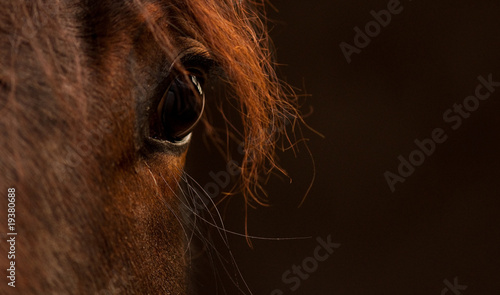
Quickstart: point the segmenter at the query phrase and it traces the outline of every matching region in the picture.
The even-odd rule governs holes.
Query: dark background
[[[251,235],[265,237],[313,237],[299,240],[253,240],[253,250],[248,247],[244,238],[228,235],[233,254],[243,276],[254,294],[269,294],[276,288],[287,294],[457,294],[450,291],[443,293],[446,280],[468,286],[461,294],[497,294],[500,287],[499,220],[499,132],[500,88],[486,100],[454,131],[443,119],[443,113],[474,93],[480,75],[486,78],[491,72],[494,81],[500,81],[500,1],[401,1],[402,13],[392,16],[391,22],[358,54],[353,54],[351,64],[347,62],[339,46],[342,41],[353,45],[354,26],[362,28],[373,18],[369,11],[387,9],[388,1],[307,1],[273,0],[278,12],[268,9],[273,24],[271,34],[275,44],[282,78],[311,96],[305,100],[303,111],[315,110],[306,120],[311,127],[323,134],[323,138],[306,129],[304,135],[314,159],[314,166],[306,148],[299,144],[297,157],[292,151],[280,153],[281,164],[293,179],[273,177],[267,187],[271,207],[249,210],[249,231]],[[395,193],[391,191],[383,175],[386,170],[397,174],[399,154],[406,158],[416,147],[413,140],[429,138],[434,128],[443,128],[448,137],[404,183],[397,183]],[[282,280],[283,273],[312,255],[318,243],[315,237],[328,237],[342,245],[293,292]],[[189,156],[188,169],[200,183],[209,181],[208,173],[214,153],[195,143]],[[242,233],[244,229],[244,213],[242,199],[236,197],[223,209],[227,228]],[[215,294],[209,285],[212,270],[208,270],[201,294]],[[314,174],[315,166],[316,177],[312,190],[302,206],[298,207]]]

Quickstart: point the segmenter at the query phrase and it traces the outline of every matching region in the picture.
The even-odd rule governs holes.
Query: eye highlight
[[[156,122],[159,122],[151,129],[151,134],[155,139],[166,140],[172,142],[177,142],[181,140],[189,134],[201,118],[204,109],[205,99],[202,87],[202,82],[196,75],[190,74],[188,75],[179,75],[173,79],[163,96],[158,105]]]

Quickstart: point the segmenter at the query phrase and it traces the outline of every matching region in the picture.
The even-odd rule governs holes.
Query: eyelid
[[[211,70],[216,64],[215,60],[212,57],[208,50],[204,45],[197,41],[193,39],[184,37],[182,40],[185,45],[184,49],[178,54],[178,60],[186,70],[190,68],[198,69],[208,74]]]

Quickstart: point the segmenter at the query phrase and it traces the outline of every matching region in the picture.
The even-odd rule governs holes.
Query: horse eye
[[[179,75],[173,80],[163,96],[158,106],[158,119],[161,131],[156,133],[156,138],[175,142],[180,141],[191,132],[194,127],[201,117],[203,112],[205,100],[200,80],[194,75],[188,75],[186,80],[186,75]]]

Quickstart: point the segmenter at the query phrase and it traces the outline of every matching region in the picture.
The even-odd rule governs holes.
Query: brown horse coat
[[[176,142],[151,138],[151,116],[155,116],[157,97],[161,97],[175,72],[184,75],[194,69],[208,74],[215,65],[224,82],[232,87],[233,98],[241,113],[246,154],[241,167],[241,188],[247,198],[261,202],[255,193],[261,168],[274,167],[273,156],[274,136],[280,116],[295,114],[293,107],[284,98],[284,91],[273,71],[264,24],[258,11],[260,6],[237,0],[126,0],[71,0],[61,1],[23,0],[1,0],[0,31],[0,136],[0,191],[7,195],[7,188],[16,189],[16,276],[15,289],[3,282],[0,286],[0,294],[110,294],[123,292],[133,294],[185,294],[189,284],[187,280],[188,258],[186,254],[186,240],[179,210],[181,199],[177,193],[189,138]],[[0,250],[0,264],[4,269],[9,265],[7,237],[3,235]],[[0,203],[0,231],[7,230],[7,202]]]

